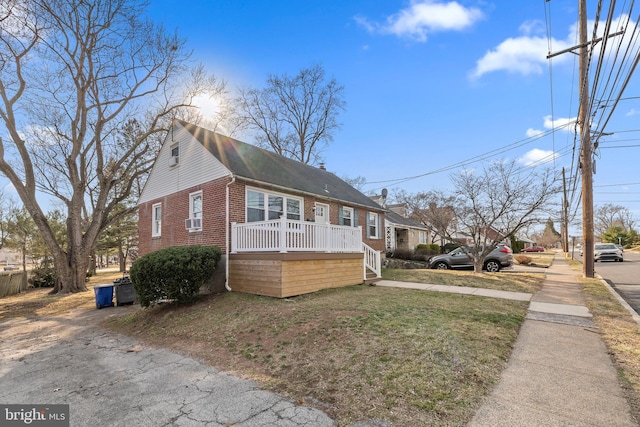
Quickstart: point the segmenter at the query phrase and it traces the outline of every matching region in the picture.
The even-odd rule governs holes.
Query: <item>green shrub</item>
[[[36,288],[43,287],[54,287],[56,283],[57,277],[53,264],[52,260],[46,257],[39,263],[39,264],[30,271],[30,276],[28,280],[29,284]]]
[[[428,261],[432,256],[440,253],[440,246],[436,244],[420,244],[416,246],[414,256],[414,260]]]
[[[510,238],[511,242],[511,246],[513,253],[520,253],[524,247],[525,243],[522,241],[515,239],[512,235]]]
[[[412,260],[414,257],[414,251],[413,251],[409,249],[395,249],[390,255],[389,257],[392,258],[408,260]]]
[[[214,246],[180,246],[162,249],[145,255],[137,259],[130,268],[130,275],[138,300],[143,307],[147,307],[162,299],[166,299],[180,303],[185,303],[193,301],[198,293],[200,288],[212,275],[221,257],[221,249]]]

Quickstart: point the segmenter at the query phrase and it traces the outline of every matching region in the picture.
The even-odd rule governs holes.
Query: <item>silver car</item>
[[[608,260],[623,262],[623,253],[615,244],[611,243],[597,243],[594,247],[594,262]]]
[[[474,265],[473,258],[468,248],[460,247],[455,249],[447,254],[437,255],[433,257],[429,260],[429,268],[436,269],[473,269]],[[503,268],[507,268],[513,265],[513,259],[512,250],[507,246],[503,244],[498,244],[496,248],[487,255],[484,260],[483,269],[489,272],[497,272]]]

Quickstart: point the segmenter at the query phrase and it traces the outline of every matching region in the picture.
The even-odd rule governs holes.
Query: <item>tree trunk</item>
[[[119,271],[124,273],[126,270],[126,257],[122,247],[122,243],[120,243],[118,247],[119,270]]]
[[[474,260],[474,273],[482,273],[483,271],[483,263],[476,260]]]
[[[56,283],[50,294],[62,293],[73,293],[87,291],[86,280],[86,276],[89,265],[89,255],[82,252],[78,254],[68,254],[62,259],[53,259],[57,277]]]
[[[96,259],[96,255],[95,251],[92,251],[92,253],[90,257],[90,263],[88,268],[88,272],[93,276],[96,274],[96,268],[97,270],[96,263],[97,263]]]

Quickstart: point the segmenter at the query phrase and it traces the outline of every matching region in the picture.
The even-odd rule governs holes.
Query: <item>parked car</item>
[[[594,262],[608,260],[623,262],[623,253],[615,244],[611,243],[597,243],[594,247]]]
[[[469,248],[460,247],[448,253],[432,257],[429,261],[429,268],[434,269],[473,269],[474,265],[473,258]],[[503,268],[507,268],[513,265],[513,257],[511,248],[503,244],[498,244],[496,248],[487,255],[484,260],[483,269],[492,272],[497,272]]]
[[[520,251],[523,252],[544,252],[545,249],[541,246],[532,246],[530,247],[524,248]]]
[[[13,265],[7,265],[4,267],[4,271],[12,271],[20,269],[17,266]]]

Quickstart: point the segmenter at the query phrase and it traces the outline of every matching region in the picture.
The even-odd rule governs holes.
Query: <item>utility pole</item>
[[[583,275],[587,278],[594,278],[594,248],[593,201],[593,176],[591,139],[589,109],[588,58],[586,0],[579,0],[579,31],[580,49],[579,56],[580,108],[578,121],[580,125],[581,141],[580,157],[582,172],[582,217],[583,239]]]
[[[569,245],[568,236],[569,238],[568,229],[568,203],[567,196],[566,177],[565,170],[564,166],[562,170],[563,186],[563,193],[562,216],[562,244],[565,254],[569,253]]]

